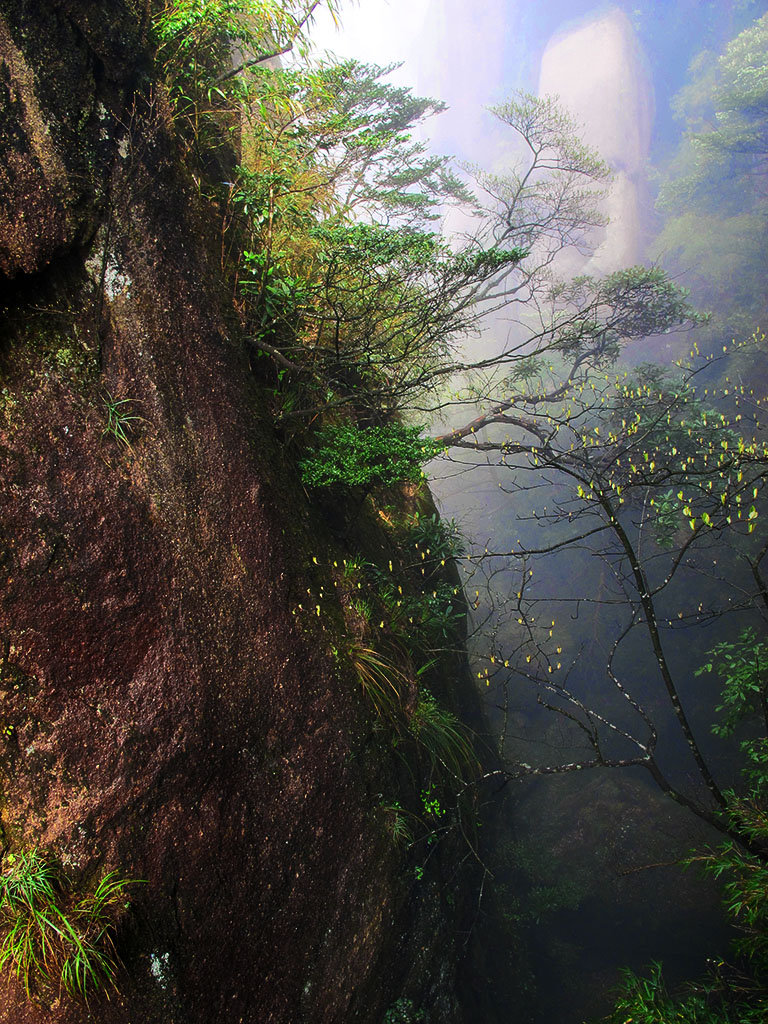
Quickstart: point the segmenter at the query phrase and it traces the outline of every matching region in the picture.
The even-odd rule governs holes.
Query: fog
[[[752,248],[743,245],[745,211],[754,212],[740,182],[730,188],[736,219],[722,222],[717,197],[727,193],[727,165],[709,200],[712,209],[689,214],[689,223],[668,213],[666,231],[654,203],[660,180],[670,171],[686,125],[673,117],[672,98],[685,83],[689,62],[703,49],[717,53],[768,6],[747,0],[614,3],[492,0],[479,6],[456,0],[371,0],[342,10],[340,32],[326,15],[318,20],[314,36],[318,48],[376,64],[401,63],[392,80],[447,103],[449,109],[424,128],[436,151],[502,174],[516,157],[514,139],[485,109],[520,89],[559,97],[586,141],[609,165],[614,176],[602,203],[607,225],[595,231],[591,256],[571,250],[558,258],[558,273],[602,275],[655,257],[668,263],[678,278],[697,282],[694,260],[716,247],[726,235],[733,249],[733,282],[723,272],[723,293],[745,279],[764,308],[767,288],[758,270],[766,265],[764,216],[754,219]],[[608,1011],[609,992],[624,964],[640,971],[653,958],[663,959],[673,981],[698,976],[710,954],[724,955],[727,944],[715,890],[673,867],[645,875],[624,869],[637,859],[662,865],[683,856],[700,833],[695,822],[669,810],[669,804],[636,776],[601,773],[535,783],[519,790],[500,844],[520,843],[543,865],[541,877],[529,874],[526,885],[547,889],[547,873],[578,895],[562,896],[560,910],[531,931],[526,953],[530,978],[509,980],[477,998],[477,1021],[504,1019],[552,1024],[574,1024]],[[507,494],[499,489],[505,471],[470,452],[442,474],[438,464],[433,486],[444,516],[456,518],[481,547],[511,548],[540,494]],[[534,762],[542,750],[557,757],[569,742],[556,728],[522,706],[510,709],[517,756]],[[543,587],[566,596],[571,585],[602,587],[589,551],[567,556],[551,567]],[[563,629],[583,632],[604,668],[610,615],[598,611]],[[635,648],[626,671],[643,699],[653,700],[642,655]],[[706,646],[699,635],[675,651],[684,674]],[[475,964],[498,959],[503,936],[487,934]],[[495,324],[468,345],[492,347]],[[681,231],[688,246],[673,265],[670,253]],[[526,1004],[515,987],[531,981],[537,992]],[[637,360],[670,355],[659,347],[646,349]],[[702,732],[708,732],[711,705],[701,713]],[[520,884],[523,873],[509,869],[509,886]],[[732,328],[724,314],[710,332]],[[592,686],[588,659],[579,683]],[[685,752],[671,751],[681,772]],[[704,284],[694,298],[709,301]],[[501,572],[497,588],[510,582]],[[698,254],[692,241],[703,235]]]
[[[581,134],[609,165],[614,176],[603,208],[609,222],[592,258],[571,268],[578,273],[607,272],[637,263],[642,255],[644,215],[648,207],[647,173],[653,115],[653,92],[645,68],[637,36],[629,18],[620,10],[614,9],[585,20],[583,24],[557,33],[548,43],[542,55],[537,94],[558,96],[581,129]]]
[[[589,266],[575,258],[571,268],[574,272],[603,272],[638,261],[643,243],[643,205],[648,203],[646,177],[654,110],[653,90],[635,28],[626,13],[613,6],[568,21],[546,40],[538,35],[527,47],[523,32],[527,4],[493,0],[469,11],[462,0],[385,0],[344,9],[339,30],[326,11],[319,19],[312,38],[319,49],[377,64],[401,63],[392,75],[392,81],[447,103],[448,110],[425,127],[433,149],[502,174],[514,154],[512,132],[500,124],[485,110],[521,88],[559,96],[590,143],[610,165],[615,177],[604,205],[610,224]],[[538,54],[534,62],[528,49]]]

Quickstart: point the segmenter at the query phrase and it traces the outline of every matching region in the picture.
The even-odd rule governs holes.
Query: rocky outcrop
[[[9,278],[20,272],[31,273],[43,268],[56,254],[86,239],[95,226],[96,201],[104,194],[119,128],[113,119],[125,113],[124,100],[141,70],[140,40],[147,15],[146,5],[139,2],[101,6],[71,3],[15,3],[8,0],[0,5],[0,272]]]
[[[125,965],[118,992],[85,1006],[66,998],[28,998],[16,981],[0,986],[0,1021],[6,1024],[298,1022],[377,1021],[410,977],[411,992],[440,1009],[437,1020],[455,1020],[439,906],[419,910],[377,809],[393,777],[392,756],[370,750],[370,717],[356,689],[336,669],[326,633],[294,613],[317,568],[333,557],[332,538],[316,523],[263,414],[219,279],[217,227],[177,155],[167,100],[148,74],[145,3],[0,0],[0,80],[3,92],[0,171],[0,263],[4,320],[0,349],[0,767],[3,845],[50,851],[80,885],[113,868],[144,881],[119,942]],[[131,436],[121,444],[116,423]]]
[[[575,252],[567,254],[571,264],[562,268],[573,273],[608,273],[640,261],[644,239],[643,214],[648,205],[646,175],[653,115],[653,92],[635,31],[627,15],[617,7],[587,19],[581,24],[557,34],[548,43],[542,57],[538,89],[540,95],[557,95],[582,130],[581,136],[611,167],[613,178],[602,207],[608,223],[594,238],[598,249],[588,261]]]

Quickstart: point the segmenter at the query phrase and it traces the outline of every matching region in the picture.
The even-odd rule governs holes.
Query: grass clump
[[[460,780],[471,776],[477,768],[477,760],[471,740],[459,720],[449,711],[440,705],[428,691],[423,690],[419,695],[418,701],[409,721],[409,729],[416,739],[427,751],[434,764],[442,766],[454,778]]]
[[[131,406],[135,404],[135,399],[116,399],[108,392],[103,396],[103,400],[106,416],[105,427],[101,436],[110,435],[118,442],[128,448],[132,448],[130,436],[135,429],[135,424],[144,421],[142,417],[131,410]]]
[[[382,805],[382,809],[385,813],[387,818],[387,828],[392,844],[398,847],[410,846],[414,840],[413,830],[408,820],[408,814],[397,800],[392,803]],[[409,816],[417,821],[414,815]]]
[[[39,990],[60,988],[70,996],[87,1001],[91,995],[108,987],[116,988],[115,980],[119,964],[113,942],[116,919],[127,906],[126,890],[131,881],[119,878],[116,872],[110,872],[100,880],[94,892],[81,895],[64,889],[55,868],[35,849],[7,855],[0,879],[0,925],[3,935],[0,945],[0,970],[11,970],[23,986],[28,997]]]
[[[403,703],[406,699],[411,682],[407,675],[392,661],[372,648],[355,640],[350,644],[349,656],[362,689],[380,717],[395,723],[402,714]]]

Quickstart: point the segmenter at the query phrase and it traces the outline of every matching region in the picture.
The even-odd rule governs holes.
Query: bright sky
[[[483,113],[483,106],[500,100],[521,82],[515,81],[514,24],[517,0],[487,0],[483,3],[460,0],[362,0],[358,3],[342,0],[340,32],[325,10],[318,16],[311,34],[319,49],[328,49],[337,55],[379,64],[404,63],[391,79],[395,84],[410,86],[416,93],[445,101],[451,109],[427,127],[435,148],[471,160],[490,162],[495,156],[489,135],[492,131],[491,119]]]
[[[323,9],[316,19],[312,34],[318,48],[330,50],[339,56],[356,58],[365,62],[384,64],[403,61],[407,64],[393,79],[398,84],[409,85],[418,89],[419,58],[426,26],[427,17],[432,0],[362,0],[361,4],[344,0],[341,11],[341,30],[337,29],[327,11]]]

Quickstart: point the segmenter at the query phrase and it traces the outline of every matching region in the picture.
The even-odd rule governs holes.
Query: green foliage
[[[399,998],[385,1014],[382,1024],[426,1024],[426,1017],[424,1011],[416,1009],[412,1001],[406,998]]]
[[[454,519],[444,520],[436,513],[426,516],[421,516],[417,512],[407,529],[406,544],[411,544],[432,563],[439,562],[443,563],[448,559],[461,557],[465,552],[465,545],[460,528]]]
[[[434,784],[430,783],[428,787],[421,792],[421,801],[424,813],[427,818],[431,818],[438,821],[446,816],[446,809],[442,806]]]
[[[768,791],[768,737],[762,736],[756,739],[744,741],[740,747],[744,760],[742,774],[748,785],[750,794],[753,801],[764,800]]]
[[[555,324],[554,347],[565,355],[572,356],[589,351],[594,365],[599,367],[614,363],[623,343],[630,338],[643,338],[659,334],[702,319],[687,302],[687,292],[675,285],[660,268],[637,266],[617,271],[602,278],[577,277],[567,284],[558,284],[554,293],[560,308]]]
[[[381,806],[387,817],[387,828],[393,844],[398,847],[410,846],[413,841],[413,831],[408,821],[408,816],[398,801]]]
[[[741,846],[729,841],[712,854],[692,859],[702,861],[709,872],[724,882],[724,902],[728,915],[744,936],[735,944],[744,961],[739,969],[719,961],[704,981],[689,985],[679,994],[670,994],[664,982],[661,964],[654,963],[649,977],[642,978],[627,970],[612,1014],[606,1019],[613,1024],[625,1024],[629,1020],[643,1024],[739,1024],[762,1024],[768,1016],[768,988],[765,983],[768,966],[768,867],[764,858],[749,853]],[[730,810],[734,824],[753,840],[764,843],[768,838],[768,818],[764,808],[750,799],[737,799],[733,797]]]
[[[349,487],[364,486],[380,483],[387,485],[421,478],[421,466],[433,457],[438,449],[434,443],[421,437],[421,428],[404,426],[398,423],[360,428],[351,422],[322,428],[317,435],[317,449],[299,464],[303,482],[310,487],[325,487],[340,485]]]
[[[503,254],[497,247],[485,258],[476,245],[456,255],[425,227],[447,203],[469,202],[469,194],[450,171],[446,159],[433,157],[411,137],[415,127],[443,107],[383,81],[389,70],[349,61],[342,64],[298,65],[283,69],[255,68],[239,94],[243,140],[242,164],[227,200],[238,232],[247,239],[248,263],[239,274],[246,311],[256,324],[257,339],[290,347],[299,366],[305,358],[324,402],[330,394],[366,409],[397,406],[443,350],[448,332],[463,325],[468,314],[458,294],[476,277],[499,272],[517,253]]]
[[[743,774],[750,788],[744,797],[729,792],[725,811],[733,833],[744,841],[729,840],[714,851],[690,858],[689,863],[698,862],[723,884],[723,898],[727,914],[742,935],[735,947],[742,960],[735,968],[721,961],[703,982],[691,985],[678,995],[670,994],[664,982],[661,964],[655,963],[646,979],[626,970],[623,986],[609,1020],[613,1024],[625,1024],[629,1020],[643,1024],[670,1024],[680,1021],[690,1024],[761,1024],[768,1016],[768,857],[768,812],[765,798],[768,791],[768,740],[767,736],[741,744],[746,757]],[[765,690],[766,645],[748,628],[733,642],[720,642],[708,652],[709,660],[696,671],[696,675],[715,673],[723,679],[723,702],[717,709],[724,719],[713,726],[713,733],[729,736],[739,721],[759,712],[767,729]]]
[[[342,578],[347,582],[359,582],[362,577],[366,563],[361,555],[355,555],[343,561],[342,570]]]
[[[272,56],[296,47],[306,54],[307,41],[304,30],[316,5],[309,0],[165,0],[155,11],[152,26],[157,48],[157,58],[171,85],[171,94],[183,116],[189,119],[199,118],[204,101],[210,107],[216,98],[225,99],[233,84],[239,86],[243,76]],[[242,64],[232,66],[232,58],[242,54]],[[327,6],[335,12],[335,3],[329,2]]]
[[[713,733],[723,736],[730,735],[738,723],[749,714],[758,712],[764,715],[768,706],[768,644],[758,640],[753,629],[747,628],[732,642],[722,642],[714,646],[708,653],[709,660],[695,672],[696,676],[715,672],[723,681],[723,702],[715,709],[723,715],[723,720],[712,727]]]
[[[411,687],[411,680],[395,662],[372,648],[357,641],[351,641],[349,648],[349,656],[363,691],[380,718],[396,724],[402,715],[404,702]]]
[[[63,888],[55,870],[36,850],[7,855],[0,879],[0,914],[4,935],[0,949],[0,969],[10,969],[23,985],[28,996],[44,988],[61,986],[70,996],[85,999],[108,986],[115,987],[118,964],[113,945],[115,921],[126,906],[126,888],[132,883],[111,872],[101,879],[93,893],[79,895]]]
[[[674,537],[681,522],[681,502],[675,497],[674,492],[670,489],[657,497],[654,501],[654,518],[653,529],[656,542],[661,548],[670,549],[674,547]]]
[[[390,70],[358,62],[312,63],[307,59],[304,30],[315,4],[296,0],[170,0],[155,15],[158,58],[177,104],[177,121],[196,152],[198,170],[210,170],[208,187],[222,214],[222,264],[236,279],[235,291],[252,344],[274,362],[294,389],[275,388],[282,424],[329,410],[358,422],[388,422],[396,411],[442,403],[445,385],[456,370],[455,342],[474,333],[487,313],[533,299],[542,310],[554,254],[566,245],[587,246],[591,230],[604,221],[599,209],[600,187],[610,179],[606,165],[580,141],[574,125],[554,100],[518,94],[492,112],[525,142],[528,159],[502,176],[475,172],[473,189],[455,174],[448,159],[431,155],[415,135],[426,119],[444,107],[387,82]],[[544,366],[541,356],[552,350],[599,365],[615,357],[620,343],[645,331],[670,329],[691,312],[661,273],[637,268],[602,280],[583,280],[566,291],[551,288],[552,314],[532,343],[500,358],[508,382],[527,381]],[[353,450],[345,464],[331,438],[335,467],[326,473],[311,458],[305,463],[304,478],[313,486],[379,480],[379,468],[368,474],[366,453]],[[478,229],[450,247],[430,225],[453,203],[478,214]],[[269,54],[295,46],[302,59],[284,68],[265,65]],[[407,479],[419,460],[404,460],[382,479]],[[241,163],[235,172],[225,151],[235,145]],[[483,367],[461,367],[470,374]]]
[[[400,623],[406,635],[411,634],[414,642],[428,652],[439,645],[448,642],[457,635],[458,628],[463,618],[463,610],[456,604],[457,588],[448,583],[437,583],[434,587],[413,598],[404,600],[400,609]]]
[[[389,629],[404,647],[417,659],[427,657],[442,646],[455,640],[463,617],[463,607],[457,603],[459,588],[443,581],[434,581],[416,593],[406,593],[391,580],[374,570],[373,574],[377,580],[377,598],[384,610]],[[424,564],[428,565],[425,552]]]
[[[763,489],[768,447],[758,436],[740,432],[741,414],[727,415],[702,402],[691,374],[682,377],[652,366],[641,366],[631,374],[606,379],[600,390],[593,384],[586,402],[582,385],[567,394],[570,413],[559,429],[567,428],[568,451],[562,453],[561,466],[583,482],[576,487],[578,497],[586,502],[589,515],[605,515],[611,525],[622,506],[640,506],[650,511],[649,521],[655,537],[662,548],[671,546],[678,525],[687,525],[696,542],[709,531],[751,534],[759,518],[759,497]],[[586,412],[576,432],[574,410],[580,407]],[[737,402],[745,390],[742,386],[735,395]]]
[[[256,328],[259,339],[279,342],[285,334],[295,331],[303,311],[310,305],[313,295],[313,288],[302,277],[293,277],[285,271],[285,266],[281,261],[286,254],[281,252],[257,253],[245,251],[243,255],[243,263],[240,284],[242,295],[253,297],[260,322]]]
[[[569,244],[582,244],[589,229],[605,222],[599,206],[603,187],[610,179],[609,168],[596,153],[583,143],[573,121],[553,97],[540,98],[521,91],[504,103],[490,108],[492,113],[521,137],[534,155],[534,165],[552,173],[543,189],[537,189],[532,182],[528,164],[523,163],[500,176],[477,171],[479,183],[499,204],[499,212],[513,204],[518,215],[518,225],[515,235],[516,244],[525,250],[533,249],[534,244],[541,248],[553,243],[558,249],[564,240]],[[509,237],[508,229],[500,238],[504,245]]]
[[[682,1024],[762,1024],[768,1011],[768,1000],[759,996],[746,996],[724,990],[715,976],[710,982],[696,986],[693,992],[683,997],[677,998],[670,994],[664,981],[661,964],[655,963],[652,967],[650,977],[640,977],[629,971],[625,972],[624,983],[612,1013],[604,1019],[610,1024]]]
[[[355,598],[350,601],[350,606],[361,619],[367,623],[371,620],[372,612],[371,603],[361,598]]]
[[[341,209],[365,213],[367,220],[403,223],[433,219],[441,203],[470,200],[468,192],[450,171],[448,160],[430,155],[425,145],[414,141],[412,132],[424,121],[445,108],[440,102],[415,96],[409,89],[395,87],[385,80],[393,67],[380,67],[350,60],[338,63],[298,64],[284,68],[255,68],[241,95],[249,125],[247,154],[259,170],[280,175],[275,190],[278,210],[283,209],[282,201],[299,202],[301,182],[311,187],[311,204],[316,207],[318,198],[324,214]]]
[[[456,716],[440,705],[428,691],[422,690],[408,724],[410,731],[422,746],[427,750],[434,765],[444,768],[453,779],[463,779],[473,774],[477,766],[477,761],[470,738]]]
[[[753,629],[747,628],[732,642],[720,642],[708,652],[708,661],[697,670],[696,675],[714,673],[721,677],[723,701],[716,709],[724,717],[711,728],[716,735],[729,736],[741,720],[760,717],[763,732],[762,736],[741,743],[744,762],[741,772],[748,785],[746,795],[728,794],[727,814],[734,834],[744,836],[751,847],[731,841],[724,844],[717,852],[702,858],[708,871],[725,882],[724,891],[725,906],[730,917],[744,934],[737,946],[757,973],[768,973],[768,861],[756,852],[768,848],[768,811],[765,804],[768,791],[768,681],[765,676],[768,663],[768,645],[758,639]],[[768,991],[764,1002],[768,1006]]]
[[[101,436],[109,434],[119,443],[131,449],[130,436],[135,428],[134,425],[145,420],[141,416],[131,411],[131,407],[136,404],[136,400],[130,399],[116,399],[108,392],[102,397],[106,414],[106,424]]]
[[[711,855],[706,866],[713,875],[724,880],[724,903],[729,916],[743,934],[736,944],[738,952],[743,956],[757,976],[765,979],[765,973],[768,968],[768,870],[764,859],[750,854],[734,844],[724,844],[716,854]],[[747,801],[733,803],[732,811],[741,828],[747,826],[754,837],[764,840],[768,837],[765,810]],[[768,989],[763,994],[763,1005],[768,1006]]]
[[[768,41],[768,15],[765,15],[731,41],[720,58],[704,53],[691,65],[691,80],[676,101],[676,112],[690,129],[678,158],[678,169],[683,169],[663,189],[660,198],[661,209],[677,209],[685,200],[713,211],[717,203],[726,202],[726,213],[732,213],[746,202],[753,202],[752,189],[744,187],[750,178],[760,174],[760,160],[768,150],[768,72],[765,65],[765,52]],[[707,186],[717,182],[717,197],[707,194]]]
[[[689,81],[677,100],[676,109],[687,130],[679,149],[663,179],[657,205],[666,222],[654,247],[665,266],[676,275],[685,274],[697,301],[716,312],[715,328],[744,336],[765,314],[768,204],[761,184],[768,147],[768,73],[764,59],[768,40],[768,14],[733,39],[720,56],[705,52],[691,64]]]

